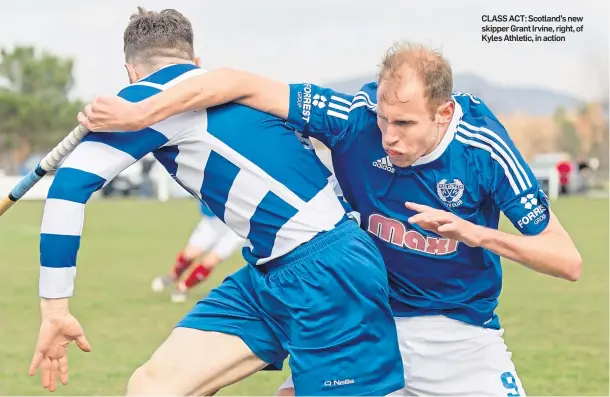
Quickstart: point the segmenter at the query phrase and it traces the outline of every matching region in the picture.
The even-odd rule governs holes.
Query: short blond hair
[[[443,103],[450,100],[453,88],[453,76],[452,69],[448,60],[444,58],[440,51],[420,44],[408,42],[395,42],[385,54],[380,65],[380,69],[377,81],[388,80],[399,82],[402,78],[405,67],[414,72],[424,85],[424,94],[428,102],[428,109],[433,117],[437,108]]]
[[[129,23],[124,32],[124,51],[126,60],[129,64],[135,61],[146,62],[155,57],[167,57],[184,59],[190,61],[194,59],[194,51],[193,46],[194,36],[191,22],[183,15],[174,9],[166,9],[159,12],[150,11],[138,6],[138,12],[131,15]]]

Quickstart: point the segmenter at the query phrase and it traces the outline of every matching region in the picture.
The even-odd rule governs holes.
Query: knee
[[[212,396],[218,392],[217,388],[213,387],[206,382],[195,385],[189,381],[176,381],[174,377],[168,374],[169,373],[151,360],[134,371],[129,380],[127,386],[126,396],[187,396],[191,395]]]
[[[136,369],[129,379],[127,384],[127,388],[126,395],[129,396],[141,395],[146,394],[145,389],[146,385],[149,383],[148,380],[149,375],[148,374],[146,364]]]
[[[162,375],[153,363],[148,362],[136,369],[129,379],[127,386],[127,390],[126,395],[128,396],[175,395],[175,391],[171,392],[167,390],[168,386],[167,384],[163,384],[162,379]]]
[[[197,259],[200,256],[204,254],[204,251],[197,247],[196,246],[188,245],[182,252],[183,258],[189,261],[193,261]]]
[[[208,269],[212,269],[222,262],[222,258],[217,254],[213,252],[208,252],[202,259],[201,263],[204,267]]]

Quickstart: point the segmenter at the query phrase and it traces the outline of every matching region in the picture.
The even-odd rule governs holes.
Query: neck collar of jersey
[[[439,144],[433,151],[426,155],[421,157],[412,164],[412,166],[416,166],[426,164],[431,162],[439,158],[443,154],[454,138],[455,132],[456,134],[458,124],[463,116],[463,112],[462,108],[458,102],[452,99],[455,106],[454,113],[451,121],[444,136]]]
[[[161,67],[142,77],[135,82],[140,82],[148,78],[162,70],[176,65],[175,63],[171,63]]]

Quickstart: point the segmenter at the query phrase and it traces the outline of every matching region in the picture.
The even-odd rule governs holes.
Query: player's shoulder
[[[377,106],[377,91],[378,87],[377,82],[373,81],[365,84],[357,91],[353,98],[351,108],[356,109],[360,108],[366,112],[367,116],[371,117],[376,118]]]
[[[118,96],[131,102],[138,102],[144,100],[165,90],[190,78],[200,74],[208,72],[192,63],[185,63],[183,64],[171,64],[160,68],[154,72],[125,87],[119,91]],[[199,136],[201,131],[205,128],[207,117],[207,111],[193,111],[174,115],[153,125],[146,129],[150,134],[150,130],[154,130],[168,140],[173,144],[183,143],[184,140],[191,142],[188,137]]]
[[[170,87],[198,74],[206,73],[207,71],[193,64],[186,63],[184,64],[172,64],[162,67],[154,72],[122,88],[116,95],[131,102],[138,102],[148,98]]]
[[[378,86],[377,82],[373,81],[365,84],[358,90],[354,96],[354,101],[362,101],[366,103],[368,109],[377,109],[377,94]]]
[[[339,129],[343,135],[351,137],[342,142],[351,142],[364,131],[368,130],[371,125],[376,125],[376,83],[367,83],[354,93],[347,93],[339,91],[332,87],[324,87],[306,83],[296,86],[299,91],[296,97],[299,107],[303,106],[303,114],[309,122],[310,113],[315,112],[333,125],[334,135],[338,134]]]
[[[344,114],[335,116],[344,118],[348,120],[351,127],[357,130],[361,130],[372,124],[376,124],[376,117],[377,105],[376,101],[377,95],[377,82],[365,83],[354,95],[349,95],[343,94],[343,97],[340,97],[336,94],[331,96],[328,113],[330,115],[335,115],[336,111],[344,112]]]
[[[477,161],[476,164],[491,164],[490,160],[501,160],[515,157],[516,148],[508,132],[505,127],[482,99],[471,94],[460,92],[453,92],[453,98],[459,108],[461,114],[457,126],[455,138],[462,145],[464,150],[472,157],[483,161]]]

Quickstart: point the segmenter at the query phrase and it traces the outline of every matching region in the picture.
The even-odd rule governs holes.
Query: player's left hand
[[[29,375],[34,376],[40,366],[41,372],[41,379],[42,387],[47,389],[52,392],[56,389],[58,377],[62,384],[67,384],[68,380],[68,366],[67,347],[73,340],[82,351],[87,352],[91,351],[91,347],[78,320],[69,313],[60,316],[48,317],[43,314],[38,340],[29,370]]]
[[[406,202],[405,207],[418,213],[409,218],[408,222],[419,226],[426,230],[431,231],[445,238],[456,240],[462,242],[471,247],[475,247],[480,246],[482,237],[482,228],[450,212],[437,209],[424,205],[410,202]]]
[[[78,122],[92,132],[116,132],[135,131],[147,127],[142,122],[142,112],[139,108],[138,103],[133,103],[117,96],[102,96],[97,98],[91,103],[85,106],[83,110],[77,116]]]

